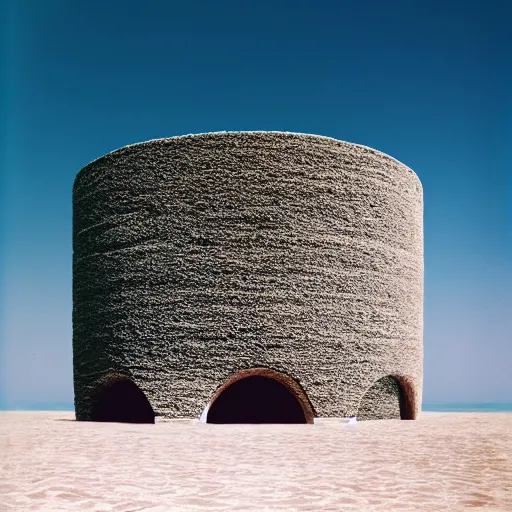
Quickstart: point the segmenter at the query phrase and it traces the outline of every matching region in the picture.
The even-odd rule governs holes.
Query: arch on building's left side
[[[283,373],[267,368],[253,368],[240,371],[229,378],[220,386],[211,399],[205,411],[205,422],[210,423],[306,423],[310,424],[314,423],[314,410],[306,394],[300,385],[291,377]]]
[[[145,394],[129,376],[119,373],[109,373],[100,379],[97,383],[93,398],[91,417],[91,421],[108,422],[139,423],[155,423],[155,414]]]

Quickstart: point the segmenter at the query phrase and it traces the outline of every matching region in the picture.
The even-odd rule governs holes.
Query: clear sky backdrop
[[[277,130],[313,133],[371,146],[395,157],[416,171],[424,186],[425,216],[425,334],[424,403],[466,401],[512,401],[512,31],[512,2],[506,0],[352,1],[335,0],[179,1],[3,0],[0,14],[2,43],[1,92],[1,291],[0,400],[4,407],[39,407],[73,402],[71,333],[72,183],[78,170],[93,159],[125,145],[151,139],[199,132],[229,130]]]

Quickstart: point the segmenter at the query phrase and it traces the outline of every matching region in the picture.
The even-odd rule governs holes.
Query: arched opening
[[[91,417],[91,421],[108,422],[139,423],[155,423],[155,414],[148,400],[142,390],[128,377],[120,374],[111,374],[102,379],[98,386],[92,410]]]
[[[414,419],[407,386],[403,386],[399,379],[393,376],[388,375],[377,380],[365,393],[360,402],[357,416],[360,421],[384,419],[401,419],[405,420]]]
[[[274,423],[286,424],[301,423],[313,423],[314,415],[313,410],[305,394],[298,384],[289,377],[278,372],[263,368],[243,371],[228,380],[215,394],[209,406],[205,422],[220,424],[232,423],[251,424]]]
[[[239,380],[225,389],[212,405],[207,414],[207,423],[306,423],[304,411],[295,397],[284,385],[271,378],[254,375]]]

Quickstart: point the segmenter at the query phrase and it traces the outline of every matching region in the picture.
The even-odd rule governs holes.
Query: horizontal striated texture
[[[127,373],[144,392],[157,415],[168,417],[198,417],[219,387],[239,371],[256,367],[269,368],[292,377],[308,396],[316,416],[355,416],[364,395],[377,380],[392,374],[406,395],[411,417],[416,417],[421,403],[423,351],[423,212],[421,184],[414,172],[394,159],[370,148],[318,136],[272,132],[237,132],[183,136],[128,146],[92,162],[78,173],[73,190],[73,337],[76,418],[89,420],[96,381],[110,371]]]

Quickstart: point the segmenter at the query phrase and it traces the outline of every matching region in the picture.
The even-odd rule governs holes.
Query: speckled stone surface
[[[357,414],[357,419],[361,421],[383,419],[401,419],[401,413],[400,403],[401,395],[400,385],[395,378],[387,376],[382,378],[373,384],[366,392],[361,400]]]
[[[392,374],[403,388],[413,419],[421,407],[423,359],[423,204],[421,183],[413,171],[389,156],[366,147],[319,136],[276,132],[223,132],[155,140],[122,148],[90,163],[77,174],[73,194],[73,338],[76,419],[89,419],[97,380],[109,372],[125,372],[143,390],[158,416],[198,418],[218,388],[239,371],[256,367],[269,368],[292,377],[306,394],[317,417],[356,416],[367,391],[381,378]],[[381,392],[365,410],[388,410]]]

